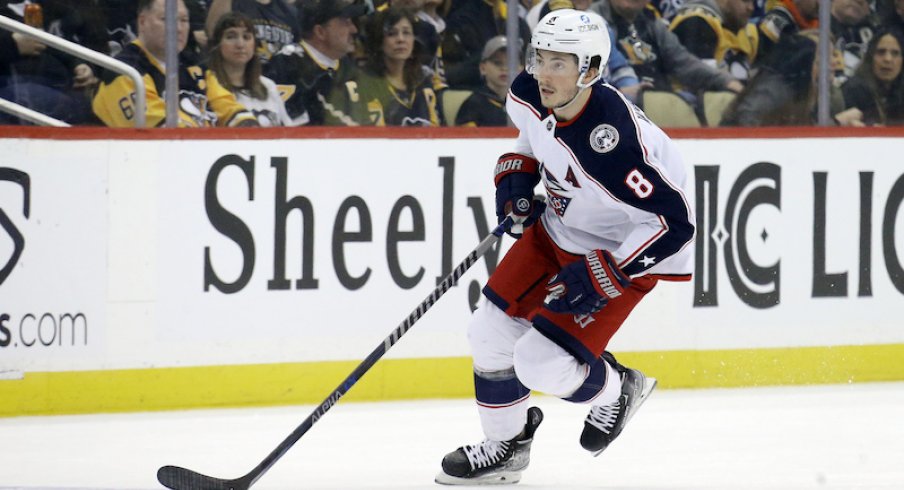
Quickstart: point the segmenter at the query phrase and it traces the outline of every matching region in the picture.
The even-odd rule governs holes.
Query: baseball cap
[[[300,2],[301,4],[301,30],[303,34],[309,33],[313,30],[314,26],[327,23],[331,19],[340,17],[355,18],[364,15],[367,11],[367,7],[362,0],[304,0]]]
[[[488,40],[485,44],[482,52],[481,61],[484,61],[492,57],[499,50],[507,48],[507,37],[500,35],[492,38]]]

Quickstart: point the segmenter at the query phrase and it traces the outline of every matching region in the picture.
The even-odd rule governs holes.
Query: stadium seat
[[[703,107],[706,120],[707,126],[712,127],[718,127],[724,113],[728,106],[734,101],[736,94],[732,92],[722,91],[709,91],[703,93]]]
[[[469,90],[459,90],[447,89],[442,92],[443,113],[447,126],[455,126],[455,119],[460,108],[463,103],[473,92]]]
[[[662,91],[644,91],[642,95],[642,102],[641,106],[645,114],[655,123],[661,127],[669,127],[673,128],[686,127],[700,127],[701,123],[691,106],[680,97],[674,93]]]

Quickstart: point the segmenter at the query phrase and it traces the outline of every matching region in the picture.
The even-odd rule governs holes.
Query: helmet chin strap
[[[576,85],[579,89],[571,99],[563,104],[560,105],[553,108],[553,110],[564,109],[571,105],[577,99],[579,95],[587,89],[593,85],[581,85],[580,82],[581,78],[583,78],[586,73],[586,70],[579,75],[578,82]]]
[[[558,110],[566,108],[576,101],[579,95],[583,92],[590,87],[581,87],[569,101],[557,106],[552,109],[554,110]]]

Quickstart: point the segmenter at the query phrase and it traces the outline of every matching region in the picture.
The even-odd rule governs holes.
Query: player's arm
[[[635,168],[628,171],[624,183],[629,192],[617,190],[619,184],[610,182],[607,187],[616,197],[641,209],[645,209],[653,218],[639,223],[616,251],[592,250],[582,259],[566,265],[548,281],[545,307],[553,312],[580,315],[595,313],[607,305],[609,301],[621,296],[630,285],[632,276],[644,275],[648,270],[679,251],[693,239],[694,231],[690,212],[677,190],[660,189],[658,192],[654,186],[669,185],[660,177],[647,176]],[[643,204],[642,199],[650,199],[649,204]],[[629,197],[629,193],[636,193],[634,198]],[[624,257],[620,262],[616,257]]]
[[[533,152],[528,138],[525,132],[519,130],[519,134],[514,147],[514,151],[502,155],[498,158],[494,173],[494,181],[496,188],[496,213],[498,222],[502,223],[507,218],[509,214],[513,214],[514,225],[507,232],[515,238],[520,238],[524,228],[533,224],[539,215],[534,200],[534,189],[540,181],[540,162],[533,157]],[[507,111],[516,126],[520,129],[521,115],[518,107],[507,103]]]
[[[636,225],[613,255],[619,258],[618,267],[631,277],[644,274],[657,265],[667,260],[690,244],[694,237],[695,227],[692,211],[678,183],[672,182],[662,169],[641,158],[634,161],[638,164],[625,168],[619,188],[615,193],[618,198],[636,209],[634,218]]]
[[[677,254],[692,242],[695,231],[693,213],[684,193],[683,188],[686,177],[683,163],[667,136],[652,127],[643,114],[624,104],[624,110],[612,110],[610,123],[619,136],[613,147],[602,153],[593,149],[589,144],[575,142],[573,147],[579,154],[582,168],[609,194],[626,205],[625,209],[634,225],[618,249],[609,251],[618,260],[617,267],[630,277],[642,275]]]

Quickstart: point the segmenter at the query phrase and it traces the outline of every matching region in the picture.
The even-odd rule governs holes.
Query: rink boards
[[[319,402],[412,311],[495,223],[491,172],[497,155],[511,149],[513,133],[507,130],[276,130],[177,132],[25,129],[0,136],[0,349],[0,415],[167,409],[171,408]],[[900,209],[904,196],[904,132],[877,129],[853,133],[830,129],[787,132],[674,132],[688,167],[688,202],[697,210],[696,277],[689,283],[661,283],[635,311],[609,346],[621,359],[653,373],[666,388],[904,380],[904,331],[897,317],[904,304],[904,221]],[[357,400],[470,396],[471,380],[465,330],[481,286],[512,242],[507,238],[463,277],[348,395]]]

